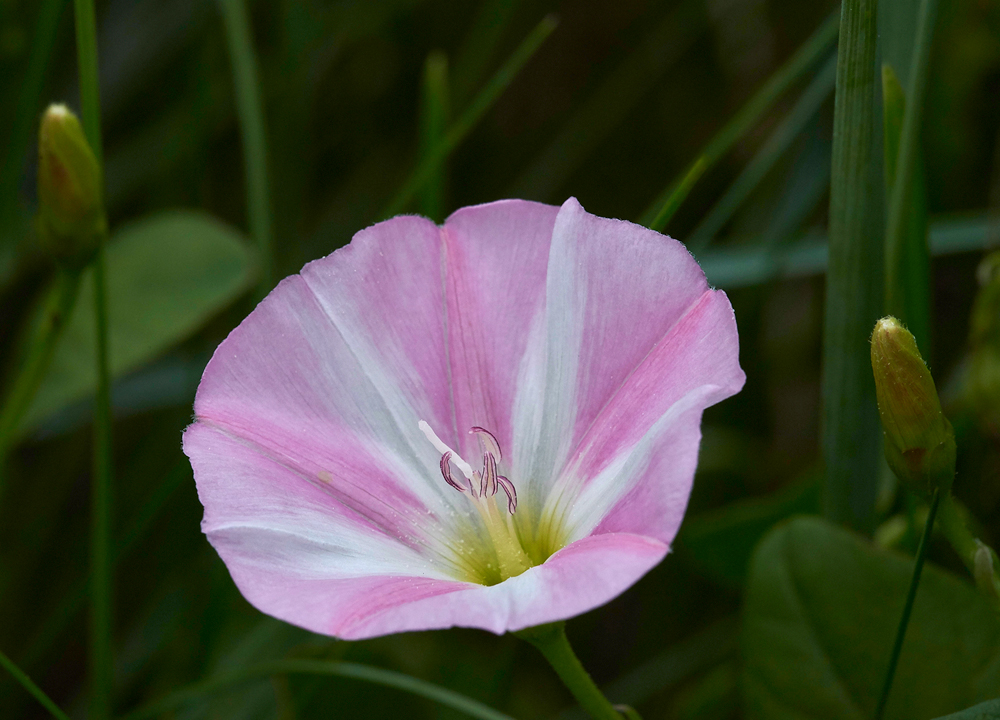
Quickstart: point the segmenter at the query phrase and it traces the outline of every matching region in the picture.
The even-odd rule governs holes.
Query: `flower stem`
[[[898,628],[881,694],[875,714],[875,720],[881,720],[886,705],[893,681],[920,579],[930,537],[932,533],[941,495],[940,489],[935,489],[932,501],[923,533],[918,547],[911,581]]]
[[[2,495],[5,460],[10,448],[13,444],[22,419],[29,408],[50,364],[58,340],[72,312],[77,296],[80,280],[80,272],[75,269],[60,269],[46,301],[41,321],[31,339],[23,365],[0,412],[0,495]]]
[[[110,532],[112,465],[111,412],[104,241],[106,237],[101,237],[93,260],[97,374],[94,428],[94,459],[92,485],[90,554],[91,570],[90,666],[90,717],[97,720],[110,717],[112,692],[111,591]],[[98,76],[97,37],[94,0],[74,0],[75,27],[77,48],[82,123],[88,141],[99,165],[103,167],[100,119],[100,98]]]
[[[599,689],[574,653],[566,635],[564,622],[558,622],[526,629],[515,633],[520,637],[535,646],[545,657],[583,709],[595,720],[621,720],[621,715]]]

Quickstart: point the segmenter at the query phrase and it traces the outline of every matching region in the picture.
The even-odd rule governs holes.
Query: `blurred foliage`
[[[560,24],[451,154],[441,174],[407,209],[445,216],[457,207],[514,195],[556,204],[573,194],[594,214],[635,219],[836,7],[790,0],[483,0],[463,4],[441,0],[264,0],[247,3],[257,56],[270,174],[275,279],[345,244],[386,207],[450,120],[457,119],[540,20],[554,11]],[[201,510],[180,441],[201,371],[215,346],[249,311],[254,256],[241,230],[248,231],[244,166],[230,59],[219,6],[206,0],[108,0],[98,3],[108,219],[121,244],[134,243],[128,269],[117,268],[109,245],[109,282],[123,287],[115,387],[115,704],[122,712],[200,679],[280,658],[340,659],[386,667],[443,685],[525,720],[567,713],[572,700],[540,656],[523,642],[469,630],[407,634],[351,644],[320,637],[264,617],[245,602],[199,529]],[[853,629],[877,686],[909,565],[816,523],[783,525],[762,544],[746,579],[755,544],[782,518],[816,509],[823,298],[822,260],[807,256],[784,280],[757,261],[818,251],[827,220],[833,105],[817,65],[693,187],[667,231],[683,240],[712,217],[705,267],[720,268],[739,321],[747,386],[741,394],[706,413],[701,465],[676,551],[623,596],[567,626],[581,660],[614,701],[633,703],[647,719],[777,717],[741,707],[744,660],[737,655],[735,617],[742,609],[744,649],[753,650],[761,608],[759,576],[781,572],[805,579],[810,598],[843,598],[788,633],[835,632],[862,608],[847,605],[853,584],[830,585],[846,556],[890,631]],[[955,424],[960,449],[955,493],[969,509],[985,542],[1000,542],[1000,440],[960,398],[979,246],[1000,242],[997,226],[981,221],[1000,207],[1000,4],[986,0],[953,0],[941,6],[930,63],[921,146],[932,235],[972,226],[974,239],[931,262],[930,365]],[[89,362],[71,344],[88,341],[70,332],[22,443],[8,460],[0,518],[0,647],[73,717],[86,708],[85,596],[90,458]],[[50,100],[78,106],[71,10],[63,0],[5,0],[0,12],[0,368],[6,389],[53,271],[33,235],[36,118]],[[177,718],[462,717],[422,698],[344,678],[290,675],[248,684],[175,712]],[[936,539],[929,559],[963,578],[927,568],[927,606],[915,608],[914,637],[933,639],[930,600],[955,633],[955,601],[971,608],[977,600],[959,559]],[[13,718],[45,717],[43,709],[7,676],[0,676],[0,715]],[[953,712],[988,696],[969,692],[929,699],[927,711]],[[880,518],[916,515],[902,494],[890,495]],[[891,45],[881,50],[895,64],[910,48]],[[763,610],[793,607],[797,597],[783,595]],[[810,536],[793,554],[785,553],[796,532]],[[158,237],[157,223],[191,223]]]

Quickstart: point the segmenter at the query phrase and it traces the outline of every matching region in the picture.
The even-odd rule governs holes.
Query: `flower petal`
[[[301,577],[326,580],[336,578],[391,574],[421,575],[442,578],[447,576],[433,562],[436,539],[410,520],[414,512],[405,505],[396,508],[391,497],[357,513],[332,485],[289,466],[278,458],[264,456],[259,447],[199,421],[185,431],[183,445],[193,467],[200,500],[206,509],[201,527],[232,572],[238,566],[250,572],[280,570]]]
[[[519,390],[515,403],[515,442],[512,450],[513,480],[524,485],[526,478],[539,487],[529,488],[536,498],[544,497],[597,416],[648,354],[708,289],[704,274],[686,249],[678,242],[637,225],[590,215],[572,198],[561,207],[553,231],[547,269],[544,321],[536,323],[522,368]]]
[[[439,455],[416,428],[421,417],[438,424],[440,431],[452,436],[451,405],[444,341],[444,302],[441,284],[441,234],[434,224],[422,219],[402,217],[359,232],[350,246],[306,266],[302,274],[286,278],[220,345],[204,373],[195,402],[196,418],[250,442],[313,477],[326,477],[356,511],[381,515],[386,500],[421,513],[428,523],[461,516],[468,510],[460,495],[446,485],[438,472]],[[378,456],[379,462],[355,461]]]
[[[263,573],[229,565],[240,590],[252,604],[270,614],[319,633],[355,640],[400,632],[455,627],[478,627],[498,634],[565,619],[602,605],[624,591],[664,557],[666,546],[652,539],[626,534],[607,534],[584,539],[559,551],[544,564],[492,587],[436,579],[392,576],[323,580],[305,578],[277,569]]]
[[[737,329],[731,306],[724,292],[707,290],[688,311],[655,346],[594,420],[553,492],[553,502],[564,502],[566,521],[571,539],[595,532],[632,532],[648,535],[669,543],[674,537],[682,519],[697,462],[701,414],[705,408],[739,391],[746,377],[739,366]]]
[[[518,368],[528,341],[528,331],[543,305],[549,246],[558,208],[517,199],[460,209],[448,218],[443,228],[446,257],[446,282],[449,350],[456,419],[460,436],[458,450],[467,459],[478,454],[478,442],[464,432],[474,426],[486,428],[494,435],[506,455],[512,439],[511,413],[518,382]]]

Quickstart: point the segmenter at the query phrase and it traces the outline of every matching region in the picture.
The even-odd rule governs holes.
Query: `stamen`
[[[443,453],[440,463],[441,472],[446,482],[451,486],[460,492],[464,492],[466,488],[464,488],[456,482],[453,478],[450,467],[450,463],[453,455],[454,454],[450,451]]]
[[[497,475],[497,481],[505,492],[508,498],[508,508],[510,515],[514,515],[517,505],[517,500],[516,491],[512,483],[506,477]]]
[[[491,453],[487,452],[484,455],[484,464],[482,494],[491,497],[497,493],[497,471],[496,460]]]
[[[494,435],[482,427],[474,426],[469,430],[469,434],[476,434],[483,447],[484,453],[491,453],[498,461],[502,459],[502,456],[499,444]]]

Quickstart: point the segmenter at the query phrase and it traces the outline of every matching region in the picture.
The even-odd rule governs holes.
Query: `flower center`
[[[442,455],[440,465],[442,476],[451,487],[467,496],[481,518],[491,540],[498,562],[501,580],[519,575],[533,565],[523,548],[512,519],[517,507],[517,495],[513,483],[499,472],[498,463],[502,458],[499,444],[493,434],[481,427],[473,427],[468,432],[477,436],[483,452],[483,471],[477,471],[456,452],[445,444],[425,421],[421,420],[418,426],[427,438]],[[494,498],[502,488],[506,499],[506,513],[501,509]],[[458,477],[452,470],[452,465],[460,471]]]

